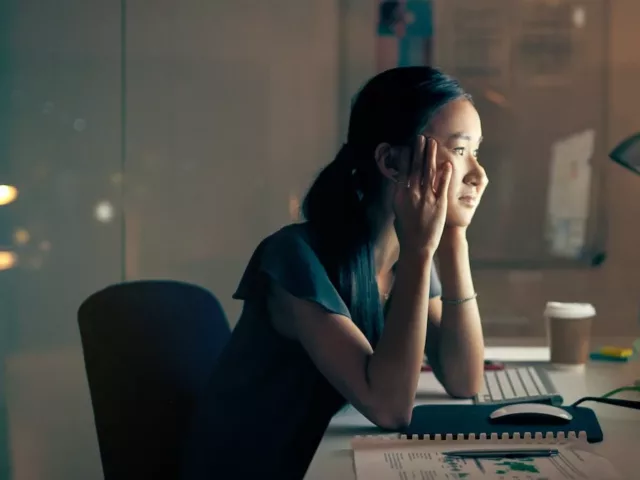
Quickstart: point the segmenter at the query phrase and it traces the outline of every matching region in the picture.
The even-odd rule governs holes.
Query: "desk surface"
[[[307,480],[333,479],[338,480],[356,480],[353,465],[353,455],[350,445],[351,437],[358,435],[379,433],[378,429],[351,406],[334,418],[326,432],[306,475]],[[637,479],[640,466],[640,411],[592,403],[584,404],[596,412],[604,433],[604,442],[594,445],[595,450],[612,461],[624,479]],[[621,386],[631,384],[640,377],[640,361],[622,364],[608,363],[590,363],[583,372],[566,372],[550,370],[550,376],[568,404],[584,396],[598,396]],[[453,400],[449,398],[431,373],[423,373],[420,379],[416,403],[472,403],[467,400]],[[619,398],[638,398],[638,394],[632,395]]]

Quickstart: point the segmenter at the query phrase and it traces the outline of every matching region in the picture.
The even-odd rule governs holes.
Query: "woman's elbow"
[[[399,407],[395,408],[391,407],[382,407],[372,414],[370,418],[375,425],[385,430],[394,431],[400,431],[406,428],[411,422],[413,410],[412,405],[408,407]]]
[[[380,428],[386,430],[396,432],[403,430],[410,425],[411,421],[411,414],[407,415],[399,416],[381,416],[373,419],[374,424]]]
[[[465,371],[461,371],[454,369],[449,369],[441,372],[437,377],[440,383],[443,387],[448,395],[454,398],[461,399],[467,399],[475,397],[481,391],[484,381],[484,367],[476,372]]]
[[[451,397],[455,399],[470,399],[476,396],[479,390],[467,388],[453,387],[449,388],[445,387],[446,393]]]
[[[480,381],[463,382],[458,383],[454,382],[446,382],[442,384],[447,394],[452,397],[458,399],[469,399],[474,397],[478,394],[481,389],[482,380],[478,380]]]

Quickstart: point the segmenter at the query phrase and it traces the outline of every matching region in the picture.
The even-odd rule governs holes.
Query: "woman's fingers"
[[[437,144],[435,140],[431,138],[427,138],[423,161],[423,178],[422,182],[423,188],[423,192],[428,195],[431,194],[435,194],[438,183],[438,173],[436,165],[437,149]]]
[[[443,165],[441,174],[439,180],[439,182],[435,189],[437,197],[441,202],[446,202],[448,197],[448,191],[452,174],[452,165],[448,162]]]
[[[421,184],[423,168],[423,153],[426,148],[426,141],[425,136],[419,135],[416,140],[411,159],[411,172],[408,180],[407,187],[417,188],[419,189]]]

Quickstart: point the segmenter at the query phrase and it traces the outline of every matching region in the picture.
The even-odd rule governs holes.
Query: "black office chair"
[[[111,286],[90,296],[79,308],[78,319],[105,480],[178,479],[180,448],[195,400],[206,384],[215,361],[230,337],[230,329],[223,311],[217,299],[205,289],[189,284],[172,281],[135,281]]]

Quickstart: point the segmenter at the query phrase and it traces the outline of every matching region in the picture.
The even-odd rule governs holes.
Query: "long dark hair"
[[[374,346],[380,337],[383,323],[383,314],[376,281],[374,256],[375,224],[369,213],[380,201],[384,179],[376,167],[374,152],[378,144],[407,145],[424,130],[435,113],[448,102],[463,97],[469,98],[457,81],[435,69],[428,67],[402,67],[385,71],[372,78],[359,92],[351,109],[347,139],[334,160],[320,172],[307,194],[302,207],[303,214],[319,239],[319,254],[333,283],[350,310],[353,320]]]

